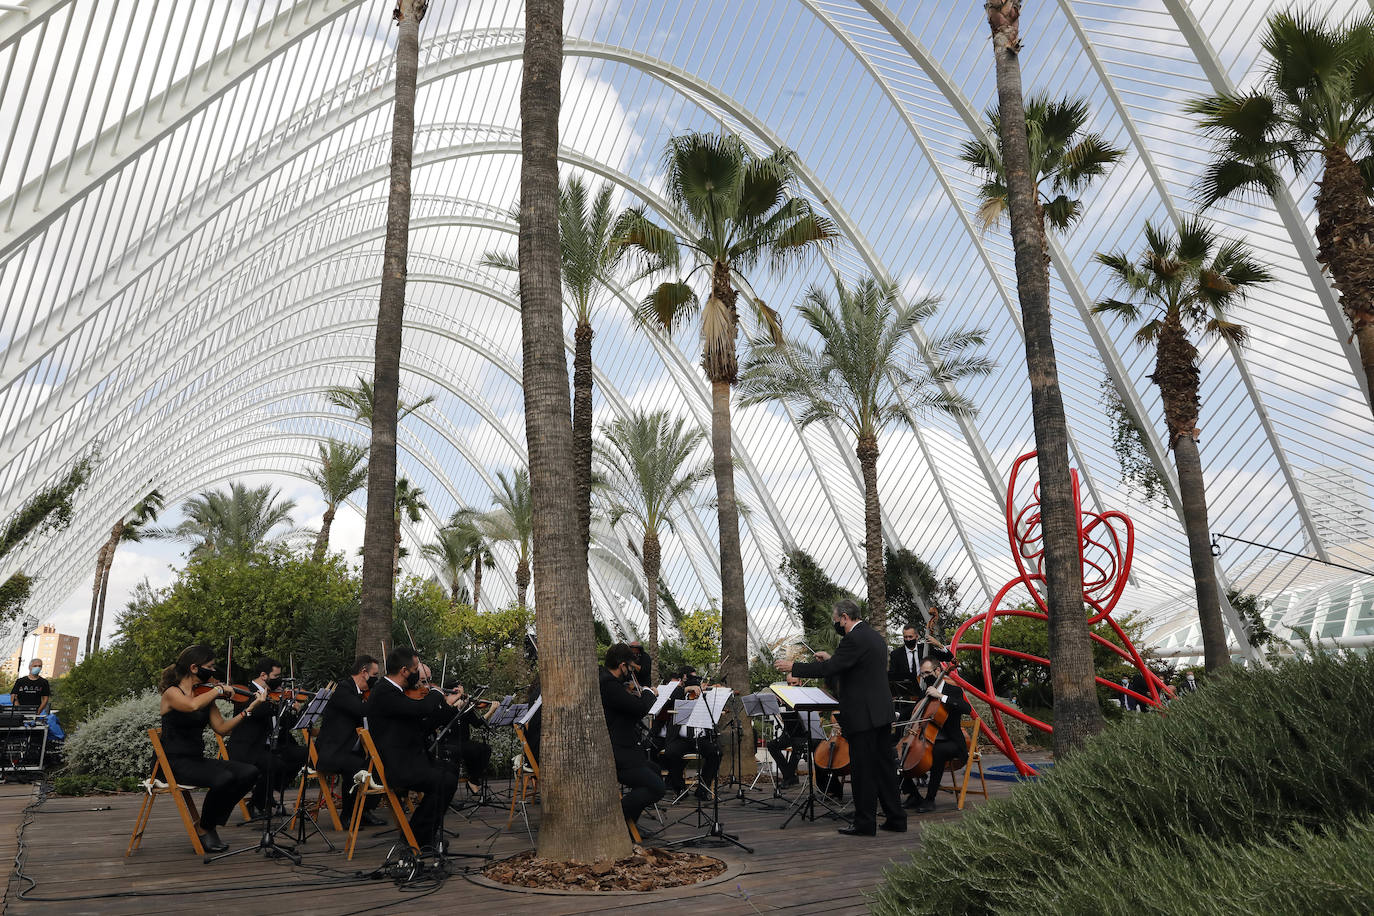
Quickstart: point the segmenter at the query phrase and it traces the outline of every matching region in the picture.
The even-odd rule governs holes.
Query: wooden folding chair
[[[154,754],[154,761],[151,775],[140,784],[145,793],[126,852],[127,858],[140,846],[143,835],[150,818],[154,800],[160,795],[169,795],[174,800],[196,855],[205,856],[205,850],[197,830],[199,812],[191,792],[200,791],[199,787],[177,784],[160,741],[161,728],[151,728],[148,733]]]
[[[227,761],[230,759],[224,738],[216,732],[215,737],[218,747],[218,753],[219,759]],[[251,821],[252,817],[245,802],[241,798],[238,807],[245,823]]]
[[[963,775],[962,784],[958,783],[955,767],[947,767],[950,777],[950,786],[940,786],[941,791],[948,791],[958,795],[957,808],[962,811],[969,788],[970,777],[973,766],[977,765],[981,786],[981,791],[975,787],[974,792],[988,798],[988,792],[981,761],[981,754],[978,745],[982,724],[981,720],[975,719],[971,736],[968,741],[969,754],[963,765]]]
[[[516,803],[520,804],[523,816],[528,798],[532,799],[538,790],[539,766],[534,754],[529,746],[524,727],[516,723],[513,727],[522,747],[522,753],[514,759],[513,766],[516,785],[512,792],[512,800],[506,830],[512,827]],[[528,819],[526,815],[525,819],[528,831]]]
[[[355,801],[350,822],[349,836],[346,848],[348,860],[352,860],[367,796],[385,794],[401,834],[414,853],[419,855],[420,847],[411,829],[408,817],[398,798],[387,782],[384,767],[369,731],[365,728],[357,728],[367,762],[366,778],[362,780],[358,790],[361,794]]]
[[[309,728],[299,730],[306,744],[307,750],[307,762],[300,772],[298,789],[289,828],[294,831],[305,799],[305,794],[311,780],[316,781],[318,794],[315,800],[312,815],[317,817],[321,809],[327,807],[335,831],[344,830],[334,799],[328,775],[320,772],[318,765],[318,756],[314,741],[314,735]],[[352,774],[332,774],[341,779],[349,778]]]

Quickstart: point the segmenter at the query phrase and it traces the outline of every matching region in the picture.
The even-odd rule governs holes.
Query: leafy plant
[[[146,731],[160,725],[159,705],[160,697],[156,690],[150,689],[109,707],[74,730],[65,742],[64,751],[68,772],[98,779],[119,780],[129,776],[141,780],[151,772],[152,749]],[[218,753],[211,730],[205,729],[205,748],[207,756]]]
[[[1101,385],[1101,401],[1111,425],[1112,447],[1117,457],[1122,479],[1131,495],[1164,508],[1168,509],[1167,492],[1164,480],[1148,453],[1144,433],[1121,399],[1118,391],[1111,379],[1107,377]]]

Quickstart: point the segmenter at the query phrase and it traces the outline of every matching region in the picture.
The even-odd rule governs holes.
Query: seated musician
[[[315,741],[320,772],[338,775],[343,797],[343,816],[345,823],[350,823],[359,793],[354,775],[367,767],[356,729],[364,726],[364,701],[368,691],[377,684],[379,665],[371,655],[361,655],[354,660],[349,675],[336,686],[323,711],[319,731]],[[361,819],[363,826],[381,826],[386,822],[371,812],[381,800],[381,795],[367,797]]]
[[[282,667],[274,658],[263,657],[253,666],[256,673],[249,686],[256,694],[255,698],[236,696],[233,701],[235,713],[246,710],[257,696],[266,701],[256,705],[253,712],[247,714],[241,727],[235,730],[226,742],[229,759],[254,765],[259,771],[259,779],[249,803],[250,814],[255,817],[266,816],[270,806],[279,805],[279,794],[296,776],[306,761],[307,750],[296,742],[291,727],[299,717],[301,705],[288,701],[269,699],[268,693],[282,688]]]
[[[652,684],[652,657],[644,650],[640,641],[636,639],[629,643],[629,647],[632,653],[631,663],[635,677],[640,684]]]
[[[781,779],[780,788],[789,788],[799,784],[797,773],[798,763],[810,743],[812,750],[820,741],[811,738],[809,725],[796,710],[782,708],[779,714],[779,731],[766,745],[769,753],[777,766]],[[792,685],[800,684],[800,680],[789,676],[786,682]]]
[[[637,691],[631,683],[632,651],[625,643],[615,643],[607,649],[599,683],[602,705],[607,724],[618,780],[631,789],[622,799],[622,811],[627,821],[635,824],[643,810],[666,795],[666,788],[655,766],[651,764],[641,743],[639,733],[642,719],[653,706],[655,695],[654,688],[642,688]]]
[[[49,681],[41,676],[43,661],[39,657],[31,660],[28,674],[16,680],[10,691],[11,705],[28,713],[39,715],[46,713],[51,699],[51,689]]]
[[[933,810],[944,770],[949,761],[967,758],[968,746],[962,730],[961,720],[963,716],[973,711],[961,687],[940,675],[940,670],[933,660],[927,660],[921,664],[921,679],[925,695],[937,700],[946,707],[947,716],[932,747],[932,766],[928,775],[928,783],[924,800],[918,800],[914,805],[908,800],[907,806],[914,807],[917,813],[925,813]]]
[[[160,681],[161,742],[173,776],[179,784],[208,788],[208,792],[202,803],[197,829],[206,852],[224,852],[228,847],[217,834],[217,828],[225,824],[234,807],[258,781],[259,771],[254,765],[236,761],[204,757],[203,730],[208,725],[219,735],[229,735],[245,721],[246,717],[266,701],[261,697],[253,697],[245,711],[225,719],[214,702],[232,695],[231,688],[219,685],[196,696],[194,687],[216,679],[214,651],[207,645],[193,645],[182,651],[174,664],[164,669]]]
[[[450,770],[436,763],[429,754],[427,737],[435,727],[451,718],[460,699],[456,694],[445,696],[434,690],[417,699],[407,695],[406,690],[419,688],[422,668],[419,656],[411,647],[397,647],[387,654],[386,676],[379,681],[364,704],[364,715],[383,764],[390,787],[398,796],[407,791],[418,791],[424,794],[409,820],[417,842],[441,852],[445,849],[442,839],[443,816],[456,790],[457,778]]]
[[[671,791],[679,793],[686,790],[685,775],[685,755],[693,753],[700,755],[699,779],[694,794],[701,799],[710,798],[710,791],[707,787],[714,784],[723,756],[715,730],[678,725],[669,719],[665,726],[666,731],[663,754],[663,762],[668,774],[667,785]],[[702,685],[692,666],[684,669],[670,700],[674,704],[681,700],[696,700],[701,697]]]
[[[472,740],[471,728],[485,726],[480,707],[471,703],[462,684],[457,684],[456,689],[461,700],[458,713],[441,739],[440,757],[450,762],[456,775],[460,764],[467,777],[465,783],[470,794],[478,796],[481,792],[481,783],[491,756],[491,746],[484,742]],[[428,685],[430,672],[427,666],[422,671],[421,685]]]

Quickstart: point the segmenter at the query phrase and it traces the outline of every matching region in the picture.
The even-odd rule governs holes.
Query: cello
[[[848,774],[850,767],[850,752],[847,740],[843,736],[837,722],[828,738],[818,744],[813,753],[813,764],[816,769],[829,771],[829,776],[842,776]]]
[[[933,747],[941,728],[949,717],[945,704],[932,697],[924,695],[914,712],[911,720],[898,744],[897,753],[901,775],[910,779],[928,773],[933,764]],[[955,666],[954,661],[941,666],[940,674],[934,686],[938,686]]]

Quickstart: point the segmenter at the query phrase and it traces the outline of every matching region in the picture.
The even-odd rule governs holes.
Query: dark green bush
[[[1234,669],[1212,679],[1204,689],[1171,707],[1170,715],[1130,717],[1059,763],[1047,776],[1007,798],[979,807],[956,825],[929,828],[910,862],[892,867],[877,893],[875,913],[1169,913],[1361,911],[1374,884],[1374,822],[1374,658],[1346,654],[1285,663],[1272,670]]]
[[[54,794],[62,796],[81,796],[95,794],[107,794],[117,792],[130,792],[138,789],[139,779],[135,777],[112,778],[87,774],[65,774],[54,777],[52,790]]]

